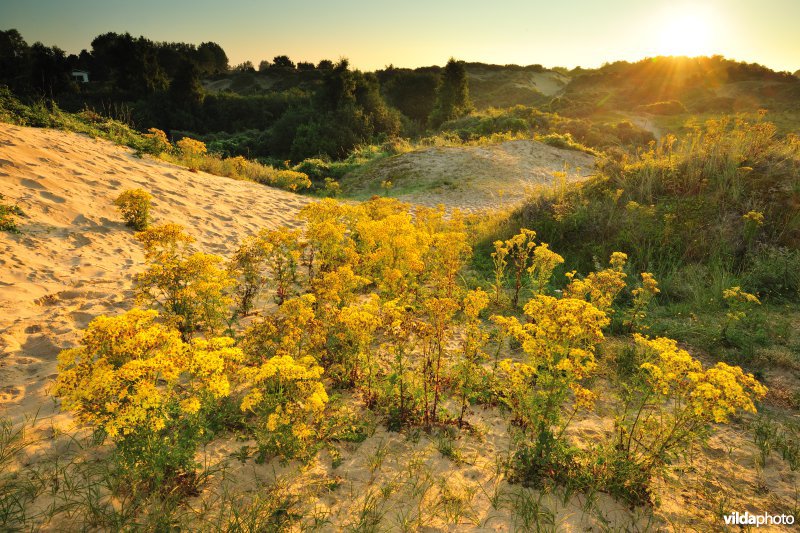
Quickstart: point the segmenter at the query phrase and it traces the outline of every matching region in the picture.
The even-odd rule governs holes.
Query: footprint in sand
[[[91,244],[92,240],[82,234],[74,233],[69,236],[73,241],[76,248],[84,247],[85,246]]]
[[[75,311],[70,313],[70,317],[75,321],[76,327],[80,329],[84,329],[88,325],[91,320],[95,318],[95,315],[85,312]]]
[[[44,186],[42,184],[35,180],[24,178],[23,178],[20,183],[24,186],[28,188],[40,189],[44,189]]]
[[[53,202],[61,204],[66,202],[66,199],[62,197],[45,190],[41,190],[39,194],[44,198],[49,200]]]
[[[20,399],[24,396],[24,389],[20,387],[12,385],[10,385],[0,388],[0,403],[7,403],[14,402]]]

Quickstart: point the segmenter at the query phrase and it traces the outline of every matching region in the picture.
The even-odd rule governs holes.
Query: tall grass
[[[716,265],[732,274],[743,275],[762,257],[781,249],[796,249],[800,243],[800,142],[796,136],[778,137],[774,125],[763,121],[752,122],[728,118],[695,126],[692,132],[680,138],[669,136],[632,157],[606,158],[600,165],[600,174],[584,183],[538,195],[510,217],[506,231],[511,234],[519,227],[535,228],[541,238],[565,253],[572,266],[585,271],[592,268],[594,261],[618,249],[632,255],[637,269],[669,274],[689,264]],[[753,217],[761,215],[764,220],[753,222]],[[799,287],[786,287],[790,293]]]

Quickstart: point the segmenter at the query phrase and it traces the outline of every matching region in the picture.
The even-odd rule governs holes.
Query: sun
[[[670,12],[659,18],[658,25],[658,33],[659,39],[656,51],[658,55],[689,56],[711,55],[714,33],[713,16],[704,10],[687,8]]]

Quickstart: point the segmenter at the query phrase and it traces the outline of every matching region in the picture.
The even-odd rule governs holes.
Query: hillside
[[[29,217],[21,222],[21,236],[3,232],[0,242],[0,267],[3,273],[0,283],[0,350],[0,409],[17,422],[28,416],[49,414],[54,406],[45,391],[55,372],[55,357],[60,349],[74,343],[79,333],[91,319],[102,314],[115,314],[133,307],[131,287],[134,275],[142,269],[143,254],[130,229],[125,227],[111,201],[124,189],[142,187],[153,194],[153,217],[157,223],[175,222],[184,225],[203,251],[228,256],[234,250],[241,238],[263,228],[298,225],[296,213],[309,199],[253,183],[193,172],[164,162],[134,157],[133,151],[78,134],[0,124],[0,184],[5,197],[17,202]]]
[[[342,189],[349,195],[361,197],[385,193],[380,184],[388,180],[392,185],[389,195],[411,203],[434,206],[440,203],[469,212],[512,206],[520,203],[537,187],[553,184],[558,173],[563,173],[567,181],[577,181],[590,175],[594,164],[594,157],[582,152],[553,147],[540,142],[528,140],[515,140],[485,146],[432,147],[373,161],[342,178]]]

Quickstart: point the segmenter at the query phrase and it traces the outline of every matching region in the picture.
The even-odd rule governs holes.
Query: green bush
[[[329,177],[331,172],[331,166],[330,162],[317,158],[308,158],[310,159],[305,159],[293,167],[292,168],[294,171],[306,174],[310,178],[312,182],[319,183],[324,182],[325,178]]]

